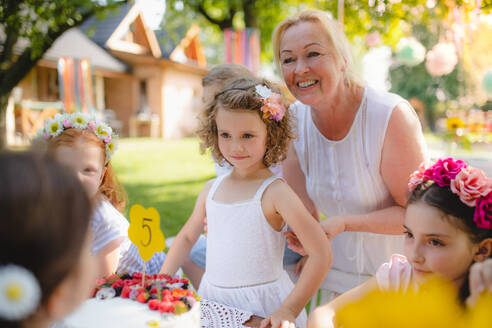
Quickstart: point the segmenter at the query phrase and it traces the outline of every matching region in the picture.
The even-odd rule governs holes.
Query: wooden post
[[[344,0],[338,0],[337,5],[337,18],[339,22],[342,26],[343,29],[344,21]]]

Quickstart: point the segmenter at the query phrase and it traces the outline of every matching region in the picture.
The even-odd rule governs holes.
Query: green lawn
[[[214,177],[215,173],[213,163],[209,155],[200,155],[198,139],[187,139],[166,141],[158,139],[138,138],[140,139],[121,139],[118,148],[112,161],[117,176],[128,194],[128,200],[127,212],[131,205],[138,203],[145,207],[155,207],[160,214],[161,218],[161,228],[166,236],[175,236],[188,218],[193,209],[195,201],[205,182]]]

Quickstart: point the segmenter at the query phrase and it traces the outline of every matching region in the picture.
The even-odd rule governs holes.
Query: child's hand
[[[260,328],[265,328],[269,327],[276,328],[295,328],[295,321],[296,317],[290,310],[281,307],[276,311],[266,318],[261,322]]]
[[[482,262],[477,262],[472,265],[470,271],[469,277],[470,295],[466,301],[467,305],[471,306],[474,305],[477,299],[483,291],[487,290],[492,292],[492,259],[488,259]]]
[[[303,256],[307,255],[302,245],[298,239],[296,235],[292,230],[289,230],[284,233],[285,234],[288,245],[287,247],[297,253]]]
[[[208,218],[204,217],[204,235],[207,236],[207,219]]]

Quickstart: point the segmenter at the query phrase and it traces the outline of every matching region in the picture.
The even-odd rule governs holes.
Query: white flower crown
[[[105,123],[100,121],[97,121],[95,115],[77,112],[72,114],[65,113],[63,114],[56,114],[54,118],[45,120],[45,125],[42,129],[38,130],[38,136],[46,140],[56,137],[62,133],[66,129],[73,128],[82,130],[87,129],[95,133],[96,136],[105,143],[106,155],[105,163],[108,163],[117,148],[116,134],[114,134],[111,127]]]
[[[35,276],[28,270],[23,267],[16,265],[11,264],[4,266],[0,266],[0,317],[11,321],[25,318],[34,312],[37,308],[40,302],[41,296],[41,289]]]

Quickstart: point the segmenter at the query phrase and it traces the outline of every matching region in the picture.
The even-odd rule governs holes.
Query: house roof
[[[119,25],[133,7],[134,3],[128,2],[118,6],[116,9],[108,13],[104,19],[99,19],[95,16],[93,16],[83,23],[80,28],[87,34],[89,38],[100,46],[105,47],[106,43]]]
[[[114,57],[95,43],[77,28],[72,28],[61,35],[53,44],[48,51],[44,54],[43,59],[54,61],[58,60],[60,57],[85,58],[89,59],[92,67],[117,72],[124,72],[128,71],[128,67],[122,62]]]
[[[169,58],[174,49],[179,45],[181,41],[185,36],[188,28],[185,26],[180,26],[171,32],[162,29],[160,30],[154,30],[157,39],[162,53],[162,57]]]

